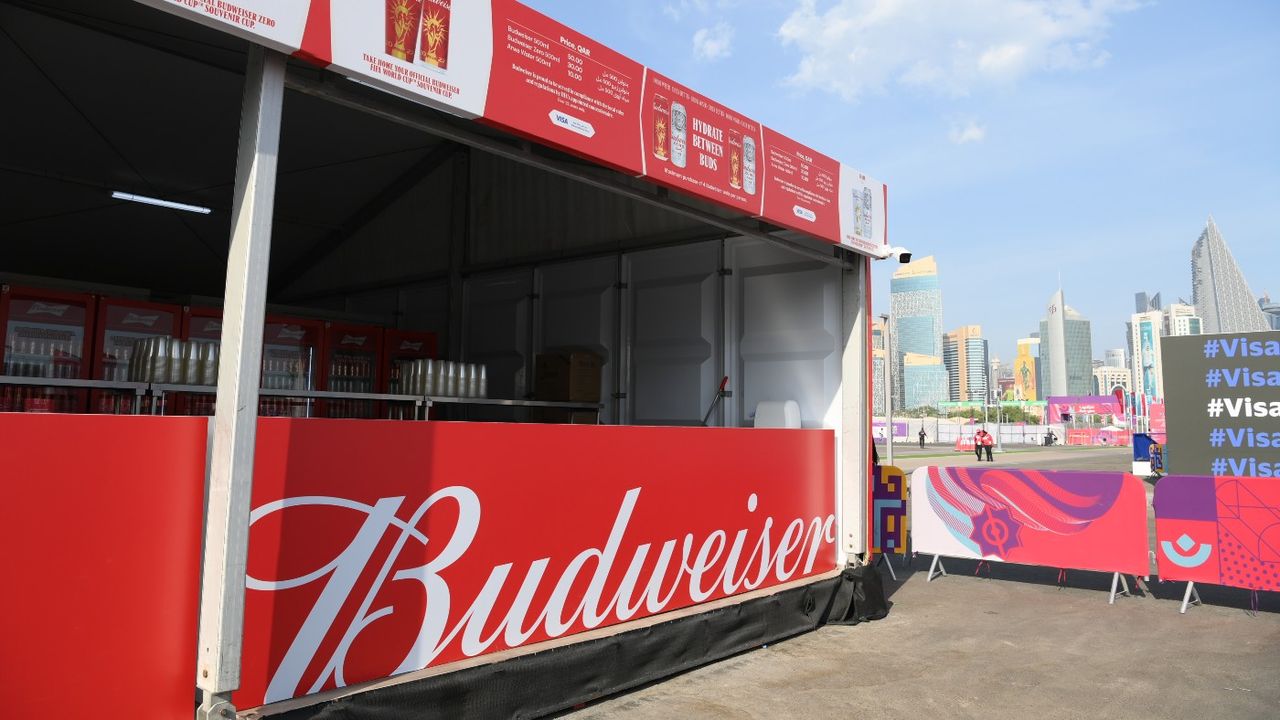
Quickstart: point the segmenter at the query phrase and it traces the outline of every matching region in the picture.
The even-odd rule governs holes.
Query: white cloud
[[[964,123],[956,122],[952,124],[951,129],[948,136],[951,142],[959,145],[974,142],[981,142],[985,139],[986,133],[986,127],[973,120],[970,120]]]
[[[734,32],[733,28],[726,22],[720,22],[713,26],[697,30],[693,37],[694,52],[697,57],[707,60],[716,60],[726,58],[731,55]]]
[[[801,0],[779,29],[781,42],[798,47],[804,53],[789,82],[797,87],[827,90],[851,101],[897,84],[951,96],[962,96],[986,86],[1011,84],[1035,72],[1095,68],[1105,64],[1110,54],[1099,47],[1114,16],[1140,7],[1140,0],[839,0],[819,11],[816,0]]]

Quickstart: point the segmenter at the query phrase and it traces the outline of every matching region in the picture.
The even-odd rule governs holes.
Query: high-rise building
[[[872,410],[874,415],[882,417],[885,415],[885,398],[884,394],[885,372],[885,364],[887,360],[887,352],[883,349],[872,349]]]
[[[1145,292],[1135,293],[1135,312],[1139,313],[1148,311],[1161,309],[1161,293],[1158,292],[1153,295],[1149,295]]]
[[[1015,384],[1014,389],[1014,400],[1020,400],[1033,401],[1038,400],[1038,385],[1040,369],[1040,337],[1018,339],[1018,349],[1013,368]]]
[[[935,408],[948,399],[948,374],[941,357],[911,353],[906,353],[903,358],[904,406],[909,409],[926,407]]]
[[[1258,300],[1260,309],[1262,310],[1272,329],[1280,330],[1280,303],[1272,302],[1268,293]]]
[[[1126,358],[1126,350],[1123,348],[1108,349],[1105,354],[1104,366],[1111,367],[1118,367],[1123,368],[1127,367]]]
[[[943,338],[943,358],[948,374],[949,397],[953,401],[985,401],[989,399],[989,360],[987,342],[981,335],[981,327],[977,325],[969,325],[945,334]]]
[[[892,328],[888,357],[894,365],[893,401],[896,407],[910,408],[905,395],[905,373],[904,356],[909,353],[937,357],[941,364],[942,352],[942,301],[935,257],[927,256],[902,267],[891,276],[890,293]]]
[[[1203,332],[1209,334],[1262,331],[1270,329],[1270,324],[1257,304],[1240,269],[1211,216],[1204,230],[1195,244],[1192,253],[1192,271],[1193,303],[1202,320]]]
[[[1131,389],[1130,372],[1128,368],[1120,367],[1103,366],[1093,369],[1094,395],[1110,395],[1116,386],[1123,387],[1127,393]]]
[[[1041,321],[1040,328],[1042,367],[1041,397],[1069,395],[1088,395],[1093,387],[1091,323],[1075,310],[1065,305],[1063,292],[1059,291],[1052,299],[1048,309],[1048,317]]]
[[[1160,337],[1164,324],[1164,315],[1159,310],[1133,314],[1131,320],[1133,328],[1131,354],[1132,391],[1136,394],[1154,398],[1163,398],[1163,380]]]
[[[1163,310],[1163,334],[1167,336],[1181,336],[1202,334],[1202,320],[1197,314],[1194,306],[1180,303],[1173,303]]]

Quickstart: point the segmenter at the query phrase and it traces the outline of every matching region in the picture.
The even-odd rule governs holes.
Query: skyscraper
[[[895,381],[892,389],[895,405],[905,408],[915,407],[909,403],[904,390],[906,379],[905,357],[908,353],[937,358],[939,367],[942,363],[942,302],[935,257],[928,256],[903,266],[892,276],[890,286],[892,329],[888,358],[894,363]],[[916,368],[924,367],[923,362],[917,362]],[[918,371],[916,376],[922,376],[923,371]]]
[[[1123,368],[1127,366],[1125,360],[1127,351],[1123,348],[1108,349],[1105,354],[1105,361],[1104,365],[1107,367],[1118,367]]]
[[[981,327],[976,325],[962,327],[943,336],[943,356],[948,375],[948,393],[951,401],[986,401],[989,397],[990,382],[988,375],[989,363],[987,341],[981,337]]]
[[[1091,323],[1075,310],[1065,304],[1063,294],[1061,290],[1053,296],[1048,309],[1048,317],[1040,322],[1042,369],[1041,397],[1069,395],[1088,395],[1093,387]]]
[[[937,356],[908,353],[903,356],[903,378],[905,407],[910,408],[928,407],[935,408],[948,398],[948,374],[941,358]]]
[[[1159,311],[1150,311],[1132,315],[1131,321],[1133,328],[1131,353],[1132,361],[1131,371],[1134,394],[1155,398],[1163,398],[1163,376],[1160,338],[1164,324],[1163,314]]]
[[[1173,303],[1163,310],[1163,334],[1169,336],[1201,335],[1203,331],[1203,321],[1197,314],[1194,306],[1180,303]]]
[[[872,320],[872,415],[885,416],[884,384],[885,380],[885,364],[887,360],[887,352],[885,348],[884,325],[880,320]]]
[[[1261,331],[1270,329],[1270,325],[1255,300],[1241,271],[1211,216],[1192,251],[1193,304],[1202,320],[1203,332],[1208,334]]]

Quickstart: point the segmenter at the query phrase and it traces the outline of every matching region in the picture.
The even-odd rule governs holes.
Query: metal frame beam
[[[286,269],[273,274],[272,280],[283,280],[289,283],[273,294],[273,298],[286,291],[309,271],[318,265],[340,248],[353,236],[451,159],[460,148],[456,143],[444,141],[430,150],[417,162],[380,191],[345,220],[333,231],[313,245],[309,250]]]
[[[286,57],[255,45],[248,54],[241,119],[221,343],[222,359],[220,363],[208,485],[196,686],[203,692],[203,701],[195,716],[200,720],[234,716],[230,693],[239,687],[251,490],[258,414],[258,395],[272,225],[283,103]]]

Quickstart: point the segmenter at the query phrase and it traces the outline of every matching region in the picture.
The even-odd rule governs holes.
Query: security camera
[[[906,264],[912,260],[912,253],[908,248],[898,246],[881,249],[878,254],[880,259],[887,259],[891,257],[898,259],[899,263]]]

